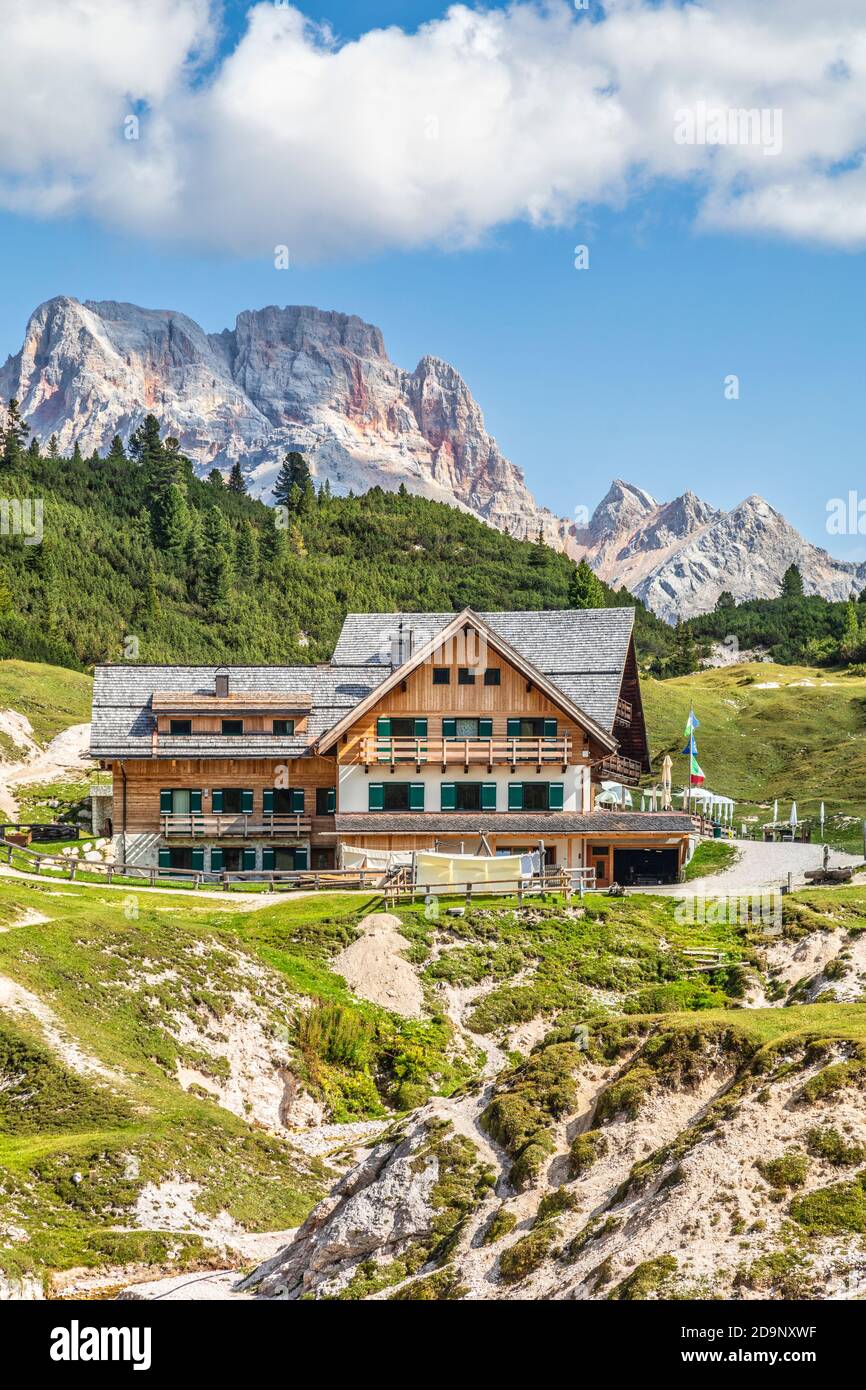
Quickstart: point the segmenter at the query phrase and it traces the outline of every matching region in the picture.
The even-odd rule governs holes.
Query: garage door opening
[[[614,849],[614,880],[624,886],[633,886],[677,883],[678,877],[678,852],[674,847],[663,849]]]

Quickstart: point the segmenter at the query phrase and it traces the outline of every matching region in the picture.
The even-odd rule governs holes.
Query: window
[[[469,668],[458,668],[458,684],[464,686],[475,685],[475,671]]]
[[[160,794],[160,815],[169,815],[186,816],[202,813],[202,793],[200,789],[184,789],[161,789]]]
[[[535,737],[556,738],[558,725],[556,719],[514,717],[507,720],[507,737]]]
[[[484,686],[500,686],[501,673],[500,668],[493,668],[487,667],[484,673]]]
[[[281,737],[290,737],[294,735],[295,731],[295,719],[274,719],[272,729],[274,736]]]
[[[159,869],[189,870],[203,870],[204,849],[198,849],[185,847],[159,848]]]
[[[455,783],[443,782],[440,788],[440,810],[445,811],[472,812],[477,811],[495,811],[497,803],[496,796],[496,783],[459,782]]]
[[[450,685],[450,668],[446,667],[433,667],[432,681],[433,685]]]
[[[564,803],[564,785],[560,783],[534,782],[523,782],[519,783],[509,783],[508,792],[508,811],[535,811],[562,810]]]
[[[294,872],[306,870],[308,866],[308,851],[306,847],[271,847],[263,849],[262,860],[262,869],[266,871],[273,870]]]
[[[192,719],[171,719],[169,731],[172,736],[190,736],[192,733]]]
[[[378,722],[389,725],[390,732],[386,736],[401,738],[421,737],[426,736],[426,720],[417,720],[403,717],[397,718],[392,718]]]
[[[323,816],[335,814],[336,806],[336,790],[334,787],[316,788],[316,816]]]
[[[214,789],[211,794],[211,809],[214,814],[250,814],[253,810],[253,789],[227,788]]]
[[[244,724],[242,719],[222,719],[221,724],[221,732],[223,736],[229,736],[233,737],[242,736],[244,731]]]
[[[387,783],[370,783],[368,790],[368,810],[373,811],[424,811],[424,787],[423,783],[389,782]]]
[[[304,814],[305,808],[305,794],[303,788],[276,788],[263,790],[263,811],[267,814],[272,813],[278,815]]]
[[[491,738],[493,730],[492,720],[488,718],[447,718],[442,720],[442,730],[444,738]]]

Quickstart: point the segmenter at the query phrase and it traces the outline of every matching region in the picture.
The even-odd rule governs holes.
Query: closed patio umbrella
[[[671,792],[672,772],[672,760],[670,755],[665,755],[662,765],[662,810],[672,810]]]
[[[796,802],[792,802],[789,821],[792,828],[795,830],[798,824],[798,819]]]
[[[778,820],[778,801],[774,799],[773,808],[773,824],[775,825]]]

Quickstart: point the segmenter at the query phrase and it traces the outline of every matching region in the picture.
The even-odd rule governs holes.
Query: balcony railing
[[[601,779],[617,781],[625,785],[639,785],[641,773],[641,764],[634,760],[620,755],[613,755],[599,762],[599,772]]]
[[[619,697],[617,701],[615,723],[623,727],[630,727],[632,722],[633,714],[633,709],[631,703]]]
[[[163,836],[174,836],[219,838],[225,836],[245,838],[260,836],[297,836],[310,833],[312,818],[298,814],[255,813],[181,814],[171,813],[160,816]]]
[[[444,737],[438,736],[418,737],[364,737],[361,742],[361,760],[366,765],[385,765],[393,768],[399,764],[413,764],[417,767],[427,764],[439,764],[444,769],[453,766],[508,764],[514,767],[522,765],[567,765],[572,759],[572,739],[567,735],[553,737]]]

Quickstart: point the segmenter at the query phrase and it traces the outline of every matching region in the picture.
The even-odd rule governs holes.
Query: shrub
[[[590,1168],[596,1160],[607,1153],[609,1145],[606,1137],[600,1130],[590,1130],[576,1137],[572,1143],[570,1150],[570,1172],[573,1177],[578,1177]]]
[[[636,1301],[662,1296],[662,1291],[678,1268],[678,1261],[672,1255],[664,1255],[640,1264],[612,1290],[607,1299],[614,1301]]]
[[[832,1128],[823,1129],[811,1128],[806,1135],[807,1148],[814,1157],[825,1159],[836,1166],[855,1166],[866,1162],[866,1145],[859,1144],[849,1145],[838,1131]]]
[[[550,1252],[557,1234],[554,1223],[546,1223],[536,1227],[532,1231],[502,1252],[500,1259],[500,1271],[503,1281],[507,1283],[517,1283],[542,1265]]]
[[[762,1176],[771,1186],[780,1191],[793,1187],[801,1187],[806,1179],[809,1167],[809,1161],[805,1154],[792,1150],[781,1157],[770,1160],[759,1160],[756,1165]]]
[[[507,1210],[504,1206],[500,1206],[493,1216],[484,1234],[482,1241],[483,1246],[495,1243],[513,1230],[517,1223],[517,1217],[515,1213]]]

